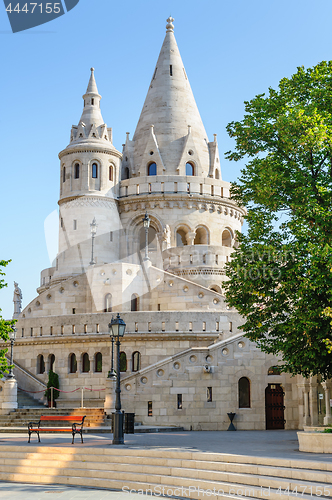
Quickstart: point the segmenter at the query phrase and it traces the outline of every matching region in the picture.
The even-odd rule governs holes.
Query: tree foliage
[[[306,70],[302,67],[290,78],[281,79],[277,90],[269,89],[268,95],[261,94],[245,104],[245,115],[242,121],[230,123],[227,128],[229,135],[237,140],[235,150],[225,154],[227,158],[236,161],[246,159],[246,165],[242,171],[239,181],[232,186],[232,198],[241,205],[247,207],[248,235],[238,235],[239,246],[227,268],[226,298],[230,305],[236,307],[245,319],[241,327],[247,337],[256,342],[264,352],[283,355],[283,371],[306,376],[320,374],[325,378],[332,378],[332,355],[327,351],[332,339],[331,317],[329,313],[332,303],[332,62],[324,62]]]
[[[53,387],[57,389],[59,389],[60,385],[59,384],[59,375],[51,370],[49,370],[48,377],[47,388],[44,394],[48,401],[51,401],[51,387]],[[53,390],[53,401],[54,401],[58,398],[60,394],[58,390]]]
[[[0,338],[3,342],[9,340],[9,335],[8,335],[15,323],[15,320],[6,321],[2,318],[1,313],[1,308],[0,310]],[[0,375],[7,373],[9,368],[6,358],[5,354],[7,353],[8,349],[2,349],[0,352]],[[6,276],[2,269],[7,266],[10,261],[0,260],[0,276]],[[3,278],[0,278],[0,289],[1,289],[7,286]]]

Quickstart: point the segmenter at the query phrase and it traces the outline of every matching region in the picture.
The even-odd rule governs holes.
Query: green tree
[[[226,153],[226,158],[237,161],[245,159],[246,165],[242,170],[240,180],[231,187],[232,198],[241,205],[247,207],[248,234],[238,236],[239,246],[227,268],[226,298],[230,306],[235,306],[245,319],[241,328],[247,337],[256,342],[264,352],[282,355],[283,370],[295,374],[309,375],[320,374],[325,378],[332,378],[332,357],[328,350],[332,337],[331,319],[328,313],[332,304],[332,62],[323,62],[306,70],[302,67],[290,78],[281,79],[277,90],[269,89],[268,95],[262,94],[245,103],[245,115],[242,121],[230,123],[227,127],[229,135],[237,140],[235,150]]]
[[[49,370],[48,377],[47,388],[44,395],[47,399],[47,401],[51,401],[51,389],[49,388],[53,387],[57,389],[59,389],[59,375],[51,370]],[[54,401],[58,398],[60,394],[58,390],[53,390],[53,401]]]
[[[14,325],[16,321],[14,320],[7,321],[2,318],[1,313],[1,308],[0,310],[0,338],[3,342],[9,340],[9,333]],[[0,374],[8,373],[9,366],[5,355],[9,349],[2,349],[0,352]],[[0,260],[0,276],[5,276],[3,269],[7,266],[10,261]],[[0,278],[0,289],[1,289],[7,286],[3,278]]]

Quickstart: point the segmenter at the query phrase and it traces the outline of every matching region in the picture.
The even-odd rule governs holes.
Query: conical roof
[[[83,122],[87,127],[93,125],[97,127],[104,124],[100,108],[100,102],[101,96],[99,95],[94,75],[94,68],[91,68],[91,73],[86,93],[83,95],[84,103],[84,107],[83,112],[81,116],[80,123]]]
[[[136,159],[142,156],[145,143],[152,125],[154,125],[154,131],[166,169],[170,174],[171,166],[181,159],[183,142],[178,140],[188,135],[188,126],[191,126],[191,133],[197,147],[203,157],[200,162],[208,162],[207,135],[196,104],[177,44],[174,34],[173,18],[167,19],[166,35],[160,53],[133,139],[135,143],[135,153]]]

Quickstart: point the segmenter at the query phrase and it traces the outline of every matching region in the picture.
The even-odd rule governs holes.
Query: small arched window
[[[148,176],[157,175],[157,167],[156,163],[151,163],[148,167]]]
[[[98,351],[95,355],[95,364],[94,371],[100,373],[98,372],[102,372],[102,354],[99,352]]]
[[[45,371],[45,366],[44,357],[41,353],[37,358],[37,374],[43,374]]]
[[[90,371],[90,362],[88,353],[84,353],[82,357],[82,372],[86,373]]]
[[[141,367],[141,357],[140,352],[136,351],[132,354],[132,371],[135,372],[139,371]]]
[[[72,352],[69,356],[69,372],[72,373],[76,373],[77,371],[77,362],[76,355],[73,353]]]
[[[222,234],[222,246],[229,247],[231,247],[232,243],[232,235],[229,229],[225,229]]]
[[[215,179],[219,179],[220,175],[219,177],[219,169],[215,169]]]
[[[63,182],[65,182],[66,178],[66,167],[63,167],[63,172],[62,170],[63,178]]]
[[[133,294],[131,298],[131,311],[138,311],[138,296],[135,294]]]
[[[105,312],[112,312],[112,296],[110,293],[105,296]]]
[[[79,163],[76,163],[74,167],[74,178],[77,179],[79,178],[80,174],[80,167]]]
[[[124,180],[129,179],[129,169],[127,166],[124,170]]]
[[[242,377],[239,379],[238,386],[239,406],[239,408],[250,408],[250,382],[248,378],[246,377]]]
[[[120,372],[126,372],[127,370],[127,357],[125,352],[120,352]]]
[[[194,167],[192,163],[186,163],[186,176],[192,176],[196,175],[194,173]]]
[[[54,354],[50,354],[48,358],[49,362],[49,370],[54,371],[55,363],[55,356]]]
[[[209,236],[208,231],[206,228],[202,227],[198,227],[196,230],[196,232],[194,242],[195,245],[201,244],[205,244],[205,245],[209,244]]]
[[[187,246],[186,234],[184,230],[182,229],[178,229],[176,233],[176,243],[177,247]]]
[[[109,167],[109,181],[113,181],[113,167],[111,164]]]
[[[92,178],[98,178],[98,165],[97,163],[93,163],[92,166]]]

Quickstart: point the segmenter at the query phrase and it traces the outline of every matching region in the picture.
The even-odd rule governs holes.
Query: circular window
[[[205,361],[209,363],[213,361],[213,357],[211,355],[207,355],[205,359],[207,360]]]
[[[220,302],[219,299],[215,298],[214,297],[213,302],[214,304],[218,304]]]
[[[191,363],[195,363],[197,361],[197,357],[195,355],[191,355],[189,358],[189,360]]]
[[[100,275],[103,276],[105,275],[105,271],[101,271]]]
[[[172,282],[174,281],[169,281],[169,286],[172,287],[174,283]]]
[[[113,275],[116,275],[117,273],[116,269],[115,271],[114,269],[112,272]]]
[[[150,152],[151,157],[154,153],[154,151],[150,151]]]
[[[188,286],[184,286],[183,290],[184,292],[188,292],[189,288]]]
[[[132,270],[131,269],[127,269],[126,273],[127,275],[131,275],[132,274]]]
[[[241,340],[238,344],[238,346],[241,350],[242,349],[245,347],[245,343],[242,341]]]
[[[140,381],[142,384],[146,384],[148,380],[147,377],[141,377]]]
[[[191,150],[189,150],[188,153],[190,156],[194,155],[194,152]]]
[[[202,292],[201,291],[198,295],[199,298],[203,298],[204,297],[204,293]]]
[[[157,372],[157,376],[160,377],[164,375],[164,370],[162,369],[158,369]]]
[[[74,287],[78,287],[79,283],[76,281],[74,281],[73,284]]]
[[[50,295],[52,294],[48,294],[46,298],[48,299],[46,300],[50,300],[52,296]]]
[[[180,364],[179,362],[175,362],[173,365],[173,367],[175,370],[179,370],[181,365]]]
[[[228,356],[229,352],[230,351],[226,348],[224,348],[223,350],[222,348],[222,353],[224,356]]]
[[[126,384],[125,387],[126,390],[129,391],[131,390],[131,384]]]
[[[64,293],[64,289],[62,286],[59,290],[59,293],[62,294]]]

